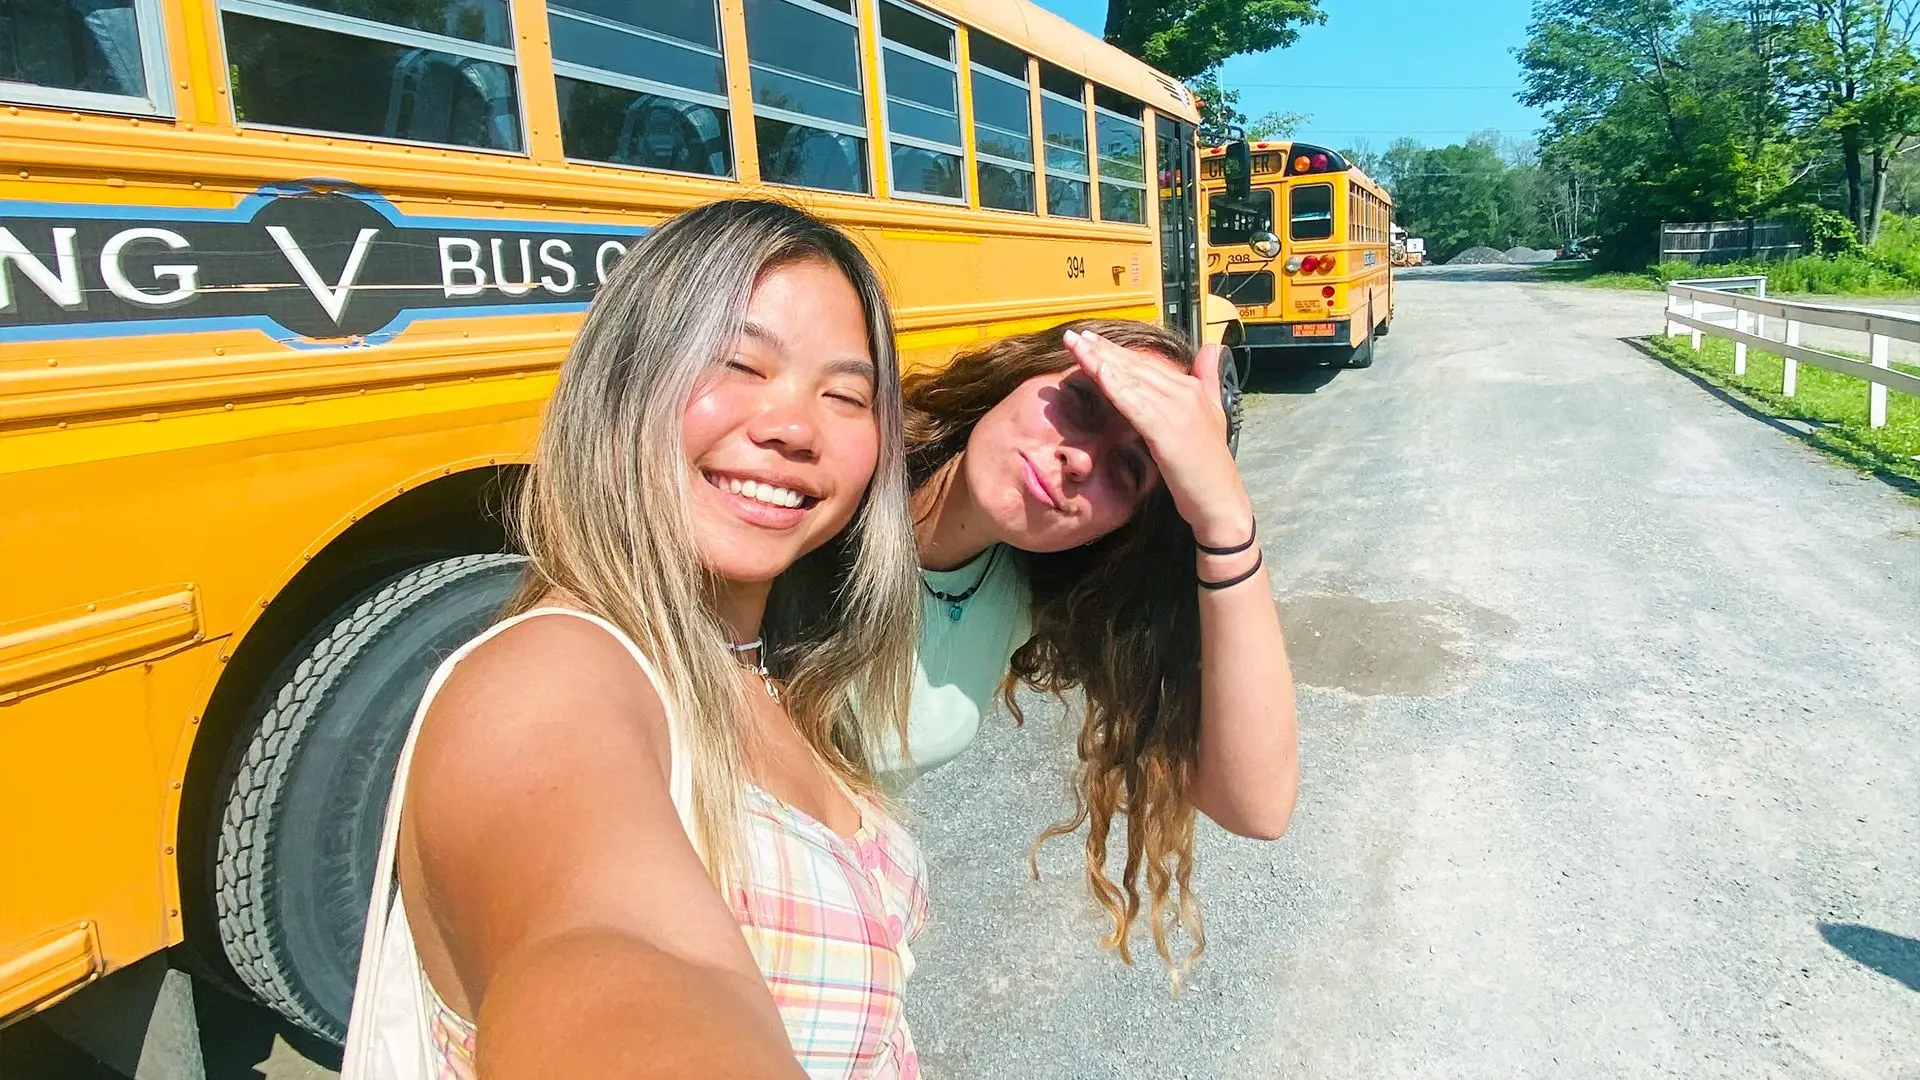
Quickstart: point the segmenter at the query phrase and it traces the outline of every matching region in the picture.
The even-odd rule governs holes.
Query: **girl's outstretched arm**
[[[1251,504],[1227,444],[1227,420],[1220,401],[1220,347],[1202,346],[1190,375],[1157,357],[1128,350],[1095,335],[1067,332],[1066,343],[1082,367],[1144,439],[1176,505],[1202,549],[1196,556],[1199,581],[1228,586],[1200,589],[1201,721],[1199,757],[1191,795],[1196,807],[1226,829],[1244,836],[1273,839],[1285,833],[1296,801],[1299,769],[1294,689],[1281,624],[1257,541]]]
[[[486,1080],[520,1078],[747,1076],[803,1080],[776,1007],[733,917],[688,840],[670,796],[666,718],[655,688],[619,642],[584,619],[546,615],[508,629],[465,659],[435,698],[419,740],[403,813],[400,872],[414,937],[434,987],[455,1011],[476,1022],[478,1072]]]

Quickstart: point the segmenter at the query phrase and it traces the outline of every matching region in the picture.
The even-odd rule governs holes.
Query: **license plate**
[[[1334,336],[1336,328],[1333,323],[1304,323],[1293,326],[1293,336],[1297,338],[1304,337],[1330,337]]]

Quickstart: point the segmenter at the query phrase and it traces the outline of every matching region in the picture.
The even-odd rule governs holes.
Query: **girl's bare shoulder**
[[[584,752],[640,754],[664,765],[668,755],[664,708],[656,687],[622,642],[601,625],[572,615],[548,614],[522,620],[479,645],[454,668],[429,707],[418,753],[424,761],[450,765],[526,767],[529,754],[542,760],[562,759]]]

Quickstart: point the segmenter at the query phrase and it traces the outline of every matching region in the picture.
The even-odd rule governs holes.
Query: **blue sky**
[[[1326,23],[1305,28],[1291,49],[1230,59],[1224,68],[1226,86],[1241,91],[1240,109],[1252,118],[1275,109],[1309,115],[1296,136],[1344,148],[1363,138],[1378,152],[1402,134],[1428,145],[1445,145],[1490,127],[1513,138],[1530,137],[1540,124],[1539,113],[1514,100],[1520,73],[1510,50],[1524,42],[1531,0],[1321,0]],[[1035,0],[1096,35],[1103,29],[1106,0]]]

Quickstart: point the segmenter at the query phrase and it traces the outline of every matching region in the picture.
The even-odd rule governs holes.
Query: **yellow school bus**
[[[515,581],[499,511],[528,456],[542,406],[592,290],[633,241],[669,214],[742,191],[777,192],[857,232],[888,274],[907,362],[934,365],[966,344],[1079,316],[1138,317],[1201,332],[1194,100],[1180,84],[1022,0],[97,0],[14,5],[0,70],[0,822],[0,1023],[45,1009],[121,968],[184,960],[333,1040],[343,1034],[386,785],[414,702],[436,659],[484,623]]]
[[[1389,331],[1394,309],[1390,256],[1392,201],[1388,191],[1335,151],[1301,142],[1257,141],[1203,149],[1201,183],[1207,202],[1205,256],[1209,295],[1229,301],[1238,313],[1228,339],[1242,345],[1243,362],[1253,362],[1272,349],[1340,345],[1342,362],[1357,368],[1372,364],[1374,338]],[[1249,190],[1243,199],[1228,193],[1228,169],[1235,150],[1247,157]]]

